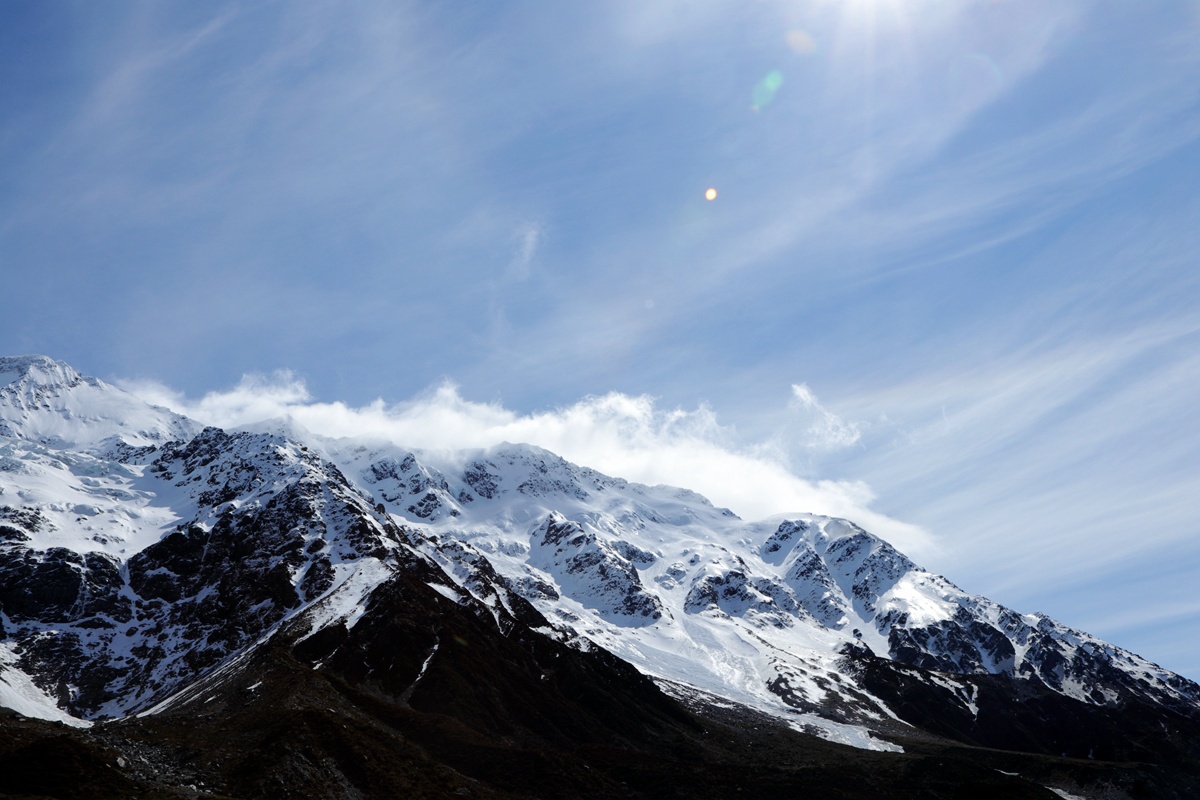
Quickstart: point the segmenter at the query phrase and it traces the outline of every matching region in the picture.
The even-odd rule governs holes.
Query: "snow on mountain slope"
[[[895,748],[871,733],[905,728],[899,717],[916,687],[937,710],[953,709],[969,724],[980,716],[986,682],[993,678],[1104,710],[1132,702],[1190,716],[1200,707],[1200,687],[1120,648],[1036,614],[1018,614],[928,572],[851,521],[801,514],[750,523],[685,489],[629,483],[568,462],[535,446],[506,444],[486,450],[432,454],[377,444],[315,437],[285,418],[230,432],[201,426],[43,357],[0,359],[0,703],[37,715],[119,716],[157,706],[304,613],[314,635],[325,626],[353,627],[366,597],[400,570],[417,570],[439,594],[490,612],[500,630],[522,623],[581,649],[602,648],[636,665],[672,694],[722,698],[765,711],[833,740],[876,749]],[[1006,720],[1017,694],[1003,689],[991,708]]]

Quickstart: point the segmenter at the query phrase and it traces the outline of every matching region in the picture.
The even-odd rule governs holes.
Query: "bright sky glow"
[[[599,468],[678,478],[747,514],[780,503],[843,504],[967,590],[1089,630],[1193,678],[1200,678],[1200,606],[1186,599],[1200,576],[1200,94],[1200,2],[1138,4],[1077,0],[809,0],[458,4],[423,2],[300,3],[8,3],[0,16],[0,353],[44,353],[173,404],[228,420],[259,412],[290,413],[314,427],[379,425],[394,433],[530,437]],[[721,482],[730,470],[762,479]]]

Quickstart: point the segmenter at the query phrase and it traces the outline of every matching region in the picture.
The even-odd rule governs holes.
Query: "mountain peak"
[[[0,357],[0,390],[33,385],[46,387],[53,386],[73,387],[86,380],[83,376],[67,363],[42,355],[33,354],[20,356]]]
[[[150,405],[123,390],[95,378],[83,375],[67,363],[41,355],[0,357],[0,435],[68,449],[89,449],[115,437],[130,445],[139,446],[190,437],[201,428],[191,421],[166,409]]]

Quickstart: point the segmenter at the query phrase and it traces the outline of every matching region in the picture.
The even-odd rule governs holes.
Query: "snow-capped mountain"
[[[573,465],[547,451],[521,444],[456,455],[435,466],[416,453],[322,441],[328,456],[400,521],[424,534],[430,553],[448,541],[487,560],[512,588],[556,624],[612,651],[655,678],[693,687],[794,721],[833,739],[868,747],[888,746],[864,732],[875,724],[902,718],[897,709],[858,680],[849,659],[873,656],[913,668],[946,702],[977,718],[975,677],[1002,675],[1094,706],[1107,707],[1135,698],[1170,708],[1200,707],[1200,687],[1129,652],[1039,614],[1022,614],[964,591],[942,577],[923,570],[884,541],[849,521],[804,514],[750,523],[685,489],[636,485]]]
[[[520,443],[447,455],[311,435],[284,419],[233,432],[202,426],[42,356],[0,359],[0,705],[29,716],[84,727],[94,720],[196,713],[201,696],[221,697],[263,654],[285,647],[310,668],[415,709],[414,691],[433,693],[454,643],[512,640],[535,660],[517,676],[493,676],[507,687],[546,680],[558,714],[598,686],[617,686],[670,717],[669,701],[645,693],[661,691],[692,709],[747,708],[828,740],[898,754],[917,736],[1081,758],[1131,759],[1149,751],[1175,764],[1200,759],[1200,687],[1120,648],[1038,614],[1017,613],[928,572],[851,521],[802,513],[751,523],[685,489],[635,484],[569,463],[545,450]],[[491,724],[511,713],[492,696],[467,705]],[[563,674],[587,675],[584,684],[559,685]],[[658,684],[643,687],[624,661]]]

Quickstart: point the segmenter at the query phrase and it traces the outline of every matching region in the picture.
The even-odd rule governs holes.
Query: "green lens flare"
[[[755,87],[753,93],[753,108],[758,109],[764,108],[772,102],[783,82],[783,77],[781,72],[777,70],[771,70]]]

